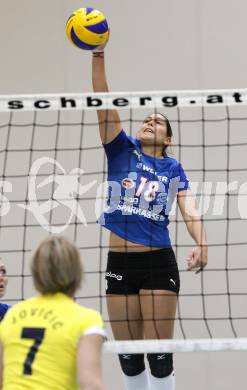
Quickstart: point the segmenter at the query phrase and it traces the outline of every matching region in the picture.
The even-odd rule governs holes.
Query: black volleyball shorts
[[[140,289],[162,290],[166,290],[174,292],[178,294],[180,286],[179,272],[174,252],[172,248],[163,248],[163,249],[145,252],[117,252],[109,251],[107,266],[105,277],[106,285],[106,294],[116,294],[121,295],[138,294]]]

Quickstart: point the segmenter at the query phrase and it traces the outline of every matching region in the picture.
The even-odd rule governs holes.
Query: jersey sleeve
[[[129,139],[123,129],[117,136],[116,138],[115,138],[110,142],[106,144],[103,144],[104,149],[107,156],[108,160],[113,160],[124,148],[128,147]]]
[[[87,315],[86,316],[82,326],[81,332],[83,335],[98,334],[105,338],[106,338],[106,333],[104,327],[104,323],[102,317],[100,313],[94,310],[89,310]]]
[[[174,169],[172,174],[172,178],[171,179],[177,182],[177,192],[180,192],[185,190],[190,189],[190,185],[183,168],[181,164],[182,163],[178,163]]]

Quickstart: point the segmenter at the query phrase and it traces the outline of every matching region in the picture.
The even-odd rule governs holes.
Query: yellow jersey
[[[78,389],[76,373],[76,356],[77,346],[80,336],[97,333],[105,337],[104,325],[101,315],[97,311],[80,306],[73,299],[62,293],[57,293],[38,296],[19,303],[12,307],[7,313],[0,326],[0,340],[3,346],[3,390],[71,390]]]

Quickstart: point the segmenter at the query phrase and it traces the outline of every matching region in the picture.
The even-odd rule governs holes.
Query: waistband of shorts
[[[152,259],[161,257],[166,256],[170,254],[174,255],[173,248],[171,247],[166,247],[156,250],[154,250],[142,252],[121,252],[111,251],[111,249],[108,253],[108,259],[114,260],[115,259],[133,259],[137,260],[139,259],[143,261],[143,260],[152,258]]]

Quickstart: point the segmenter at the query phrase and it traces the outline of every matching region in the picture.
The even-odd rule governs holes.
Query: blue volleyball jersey
[[[104,212],[99,219],[99,223],[122,238],[131,242],[148,246],[159,247],[171,247],[168,229],[169,219],[169,214],[174,200],[178,192],[189,188],[189,183],[182,167],[174,158],[167,157],[161,158],[156,158],[143,153],[141,149],[140,141],[134,138],[130,137],[122,130],[119,134],[112,142],[103,145],[107,156],[108,164],[108,195],[107,206]]]
[[[10,307],[9,305],[2,303],[0,303],[0,321],[2,321],[6,313]]]

